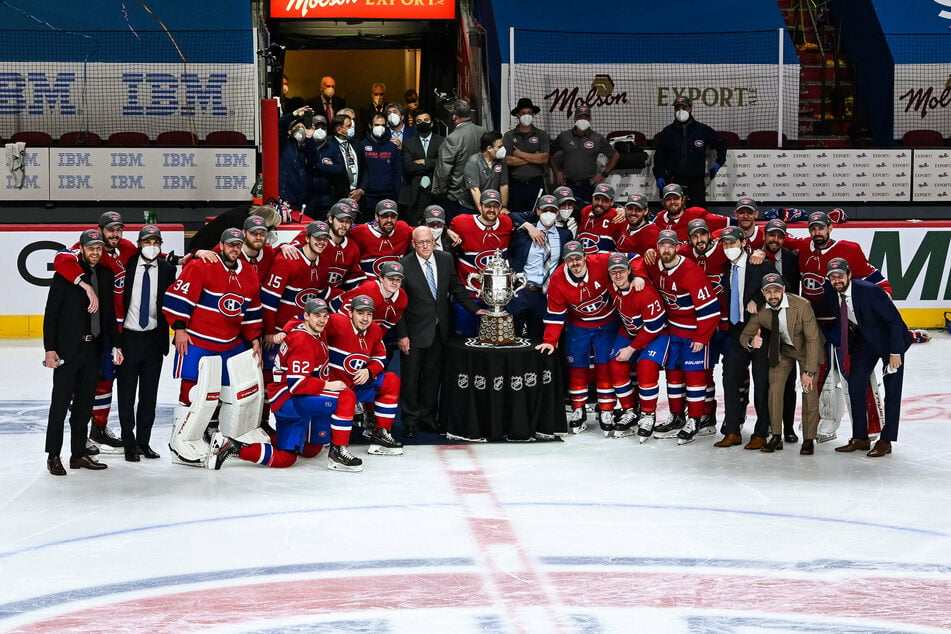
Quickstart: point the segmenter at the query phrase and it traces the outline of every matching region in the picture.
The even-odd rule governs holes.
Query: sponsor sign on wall
[[[8,157],[2,157],[3,174],[0,183],[0,197],[11,200],[89,201],[155,201],[232,201],[249,199],[255,176],[255,150],[251,148],[28,148],[24,154],[23,187],[17,187],[17,179],[10,173]]]
[[[900,139],[908,130],[927,129],[940,131],[945,138],[951,130],[951,65],[946,64],[896,64],[894,72],[894,138]]]
[[[944,149],[917,149],[913,150],[914,160],[914,172],[915,176],[913,197],[915,201],[931,201],[948,203],[951,199],[951,148]]]
[[[393,19],[407,20],[420,19],[430,20],[435,19],[455,19],[455,0],[270,0],[270,17],[298,19],[359,18],[380,20]]]

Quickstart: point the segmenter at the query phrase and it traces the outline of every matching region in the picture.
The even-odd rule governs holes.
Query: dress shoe
[[[783,450],[783,439],[781,435],[777,434],[773,434],[769,439],[764,447],[761,448],[761,452],[770,453],[777,451]]]
[[[406,425],[404,429],[403,438],[406,439],[413,439],[417,437],[417,434],[415,426]]]
[[[107,465],[93,460],[93,459],[87,456],[82,456],[80,457],[71,457],[69,463],[70,469],[77,469],[84,468],[92,470],[103,470],[107,468]]]
[[[867,454],[868,457],[881,457],[891,453],[891,443],[888,441],[878,440],[872,449]]]
[[[836,452],[850,453],[858,450],[867,451],[870,449],[870,443],[868,439],[858,439],[852,438],[847,445],[835,448]]]
[[[129,446],[124,446],[124,456],[126,461],[131,462],[139,462],[140,460],[138,450],[136,446],[133,445]]]
[[[742,436],[735,434],[727,434],[719,441],[713,444],[716,447],[730,447],[742,444]]]
[[[750,440],[744,447],[744,449],[751,450],[759,450],[763,449],[766,445],[766,439],[763,437],[753,436]]]
[[[144,457],[148,459],[158,459],[161,457],[158,453],[151,449],[151,447],[147,445],[139,445],[137,448],[139,455]]]
[[[799,440],[797,434],[793,431],[784,432],[783,439],[786,443],[793,444],[797,443]]]
[[[804,439],[800,451],[800,455],[814,455],[814,441],[811,439]]]
[[[58,476],[64,476],[68,474],[62,463],[59,455],[56,456],[50,456],[47,460],[47,468],[51,475]]]

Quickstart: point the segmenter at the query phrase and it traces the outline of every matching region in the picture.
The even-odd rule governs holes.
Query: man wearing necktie
[[[753,400],[757,419],[753,434],[745,449],[762,449],[766,444],[766,437],[769,424],[767,369],[765,356],[759,350],[752,350],[740,344],[740,336],[746,323],[757,313],[764,300],[760,289],[763,277],[769,273],[776,273],[772,263],[765,261],[759,264],[752,264],[746,251],[746,236],[739,227],[730,226],[723,229],[720,238],[727,260],[723,277],[723,296],[728,308],[729,331],[724,353],[723,376],[725,412],[724,423],[724,438],[714,444],[718,447],[730,447],[741,443],[740,428],[746,413],[741,391],[748,369],[752,367]]]
[[[836,452],[868,451],[868,457],[879,457],[892,453],[891,443],[896,440],[899,423],[905,352],[911,344],[911,334],[891,299],[881,287],[867,281],[853,278],[849,264],[844,258],[836,258],[828,262],[828,278],[836,295],[838,309],[836,315],[845,367],[848,373],[850,409],[853,427],[851,439],[847,445],[836,448]],[[879,439],[870,451],[865,390],[879,360],[883,365],[885,397],[884,402],[885,422]]]
[[[762,351],[764,340],[769,339],[766,347],[769,370],[769,410],[772,435],[761,451],[770,452],[783,449],[782,429],[783,425],[782,415],[786,398],[785,389],[787,379],[798,361],[800,367],[803,398],[802,416],[803,442],[800,455],[812,455],[819,422],[819,395],[817,387],[816,374],[824,358],[824,339],[809,301],[797,295],[785,292],[785,280],[775,272],[763,276],[761,287],[767,306],[752,316],[743,328],[739,344],[748,349]]]
[[[169,351],[169,325],[162,311],[164,293],[175,280],[175,268],[159,256],[162,242],[161,232],[156,225],[146,225],[139,231],[137,252],[127,264],[123,298],[125,317],[122,332],[122,347],[126,354],[125,362],[116,369],[118,408],[125,461],[138,462],[141,455],[152,460],[160,457],[150,446],[151,431],[153,426],[160,376],[164,357]],[[138,405],[136,409],[135,402],[138,391]]]

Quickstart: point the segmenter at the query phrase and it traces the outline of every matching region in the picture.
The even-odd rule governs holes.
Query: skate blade
[[[823,443],[831,441],[837,439],[837,434],[818,434],[816,440],[817,443]]]
[[[692,437],[688,439],[678,439],[678,445],[683,445],[688,444],[694,442],[694,441],[696,437]]]
[[[124,455],[124,447],[114,447],[110,445],[105,444],[101,444],[95,441],[91,441],[99,450],[99,454],[96,454],[101,456],[112,455]]]
[[[639,443],[642,444],[646,443],[649,439],[650,441],[651,436],[639,436]]]
[[[368,454],[375,455],[403,455],[403,448],[398,448],[386,447],[379,445],[370,445],[368,449]]]
[[[343,465],[339,463],[333,462],[329,462],[327,468],[330,470],[345,472],[363,472],[363,466],[361,465],[351,466]]]
[[[587,429],[587,425],[585,424],[581,424],[583,425],[575,426],[571,426],[569,427],[569,431],[573,434],[579,434],[583,432]]]
[[[705,436],[712,435],[716,432],[714,427],[704,427],[697,431],[697,436]]]

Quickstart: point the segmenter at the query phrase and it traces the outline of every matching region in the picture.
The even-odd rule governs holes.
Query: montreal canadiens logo
[[[309,288],[303,289],[295,295],[295,302],[298,307],[303,309],[309,300],[319,298],[319,290],[314,288]]]
[[[384,263],[389,262],[396,262],[399,258],[395,256],[382,256],[376,260],[373,265],[373,270],[374,274],[378,276],[382,275],[381,269]]]
[[[589,149],[593,149],[595,144],[591,141],[585,141],[583,145],[584,145],[584,148]]]
[[[367,145],[367,146],[364,147],[365,152],[372,152],[373,150],[372,146]]]
[[[677,296],[672,293],[658,289],[658,291],[661,296],[666,304],[671,307],[677,307]]]
[[[803,295],[808,296],[817,296],[822,295],[824,284],[826,280],[825,278],[815,273],[805,273],[802,277],[801,283],[803,291]]]
[[[602,310],[607,304],[605,295],[601,295],[584,302],[577,305],[577,310],[582,313],[587,314],[595,314]]]
[[[343,278],[342,270],[332,268],[328,270],[327,279],[328,283],[332,286],[338,285]]]
[[[537,136],[533,136],[528,139],[529,143],[536,144],[534,143],[538,143],[538,138]]]
[[[117,274],[114,280],[114,288],[118,290],[124,289],[125,281],[125,273],[124,271],[118,274]]]
[[[704,146],[704,141],[700,139],[694,141],[694,145],[699,148]]]
[[[501,164],[498,164],[493,167],[493,168],[495,172],[499,173],[502,171],[502,167]]]
[[[487,250],[479,253],[475,258],[474,262],[475,266],[481,270],[487,268],[489,260],[494,256],[496,250]],[[505,257],[505,253],[503,251],[503,257]]]
[[[601,236],[588,232],[580,233],[577,239],[582,245],[586,254],[596,253],[598,250],[598,245],[601,239]]]
[[[232,293],[226,293],[218,300],[218,308],[221,313],[227,317],[236,317],[241,314],[244,301],[245,301],[243,296]]]
[[[344,360],[343,365],[345,370],[349,373],[354,374],[365,368],[368,362],[368,358],[363,355],[348,355]]]

